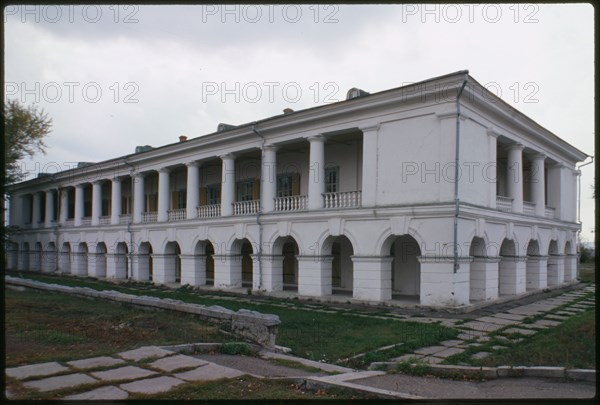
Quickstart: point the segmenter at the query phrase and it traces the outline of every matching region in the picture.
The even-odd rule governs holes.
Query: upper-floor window
[[[221,198],[221,186],[220,182],[215,184],[209,185],[206,188],[206,205],[211,205],[220,204]],[[201,201],[202,199],[203,195],[201,193]]]
[[[299,195],[300,193],[300,173],[292,173],[290,174],[282,174],[277,176],[277,197],[285,197]]]
[[[327,167],[325,170],[325,192],[329,193],[334,192],[338,192],[339,188],[339,166],[333,167]]]
[[[172,209],[182,209],[186,208],[187,198],[187,192],[184,188],[183,190],[179,190],[173,191],[172,196]]]
[[[237,186],[237,201],[249,201],[254,200],[259,198],[258,191],[259,186],[258,185],[258,180],[254,179],[248,179],[244,180],[238,181]]]

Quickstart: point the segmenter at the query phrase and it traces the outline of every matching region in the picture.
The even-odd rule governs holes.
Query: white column
[[[551,254],[548,259],[547,266],[547,282],[548,286],[556,286],[562,284],[564,281],[564,273],[565,255],[553,255]]]
[[[185,285],[188,284],[192,286],[205,285],[206,283],[206,256],[202,255],[184,255],[180,255],[181,261],[181,285]]]
[[[117,178],[113,178],[111,185],[111,224],[115,225],[120,223],[120,216],[122,209],[122,199],[121,180]]]
[[[332,294],[332,266],[333,256],[297,256],[298,264],[298,294],[306,296],[327,296]]]
[[[102,200],[102,185],[100,181],[96,181],[92,183],[92,211],[91,226],[95,226],[99,225],[100,221]]]
[[[107,254],[103,252],[104,253],[88,253],[88,264],[87,262],[88,270],[88,275],[92,277],[98,278],[102,278],[106,277]]]
[[[75,209],[74,216],[75,214],[74,223],[75,226],[82,226],[82,220],[84,212],[84,195],[83,191],[84,184],[79,184],[75,186]]]
[[[498,269],[500,258],[474,257],[470,265],[470,301],[483,301],[496,300],[498,297]]]
[[[151,255],[153,262],[153,282],[156,284],[161,284],[176,283],[176,274],[175,263],[177,259],[177,255],[173,254],[153,254]]]
[[[242,260],[240,255],[218,255],[213,255],[214,263],[214,284],[215,288],[238,288],[242,286]]]
[[[33,193],[33,198],[32,219],[32,227],[38,227],[41,219],[40,212],[40,206],[41,202],[40,195],[38,192],[34,192],[36,193]]]
[[[158,201],[157,222],[166,222],[168,219],[169,202],[170,196],[169,190],[170,170],[166,168],[162,168],[158,170],[159,175],[158,178]]]
[[[263,147],[262,154],[261,191],[261,198],[260,205],[264,213],[275,211],[275,199],[277,191],[277,181],[276,158],[276,152],[278,148],[276,146],[268,144]]]
[[[142,214],[144,211],[144,202],[145,197],[144,186],[144,174],[138,173],[132,177],[132,181],[134,184],[133,214],[133,223],[142,223]]]
[[[146,281],[150,280],[150,270],[151,258],[149,254],[133,254],[132,257],[132,278],[137,281]]]
[[[325,162],[324,149],[325,137],[321,135],[318,135],[307,138],[310,143],[309,171],[308,188],[308,209],[320,209],[324,207],[324,200],[322,195],[325,191]]]
[[[197,218],[197,208],[199,204],[199,177],[200,171],[198,162],[193,161],[186,164],[187,168],[187,175],[186,210],[186,219],[193,219]]]
[[[378,135],[379,125],[361,128],[363,135],[362,171],[362,207],[374,207],[376,204],[376,199],[378,175]]]
[[[353,298],[360,300],[380,302],[392,299],[392,288],[391,284],[392,276],[392,257],[368,256],[361,257],[357,256],[351,256],[353,267],[354,280],[353,285]]]
[[[468,305],[470,296],[470,266],[472,259],[471,257],[459,257],[459,269],[454,273],[454,258],[446,256],[419,256],[418,258],[420,265],[420,304],[423,305],[443,307],[451,306]]]
[[[106,253],[106,277],[110,279],[127,279],[127,255],[122,253],[113,254],[109,253]]]
[[[262,287],[264,290],[269,292],[274,291],[283,291],[283,261],[284,257],[281,255],[274,255],[262,254],[260,260],[261,260],[262,278]]]
[[[534,290],[537,289],[543,289],[547,287],[547,274],[548,256],[528,256],[526,264],[526,289]]]
[[[507,180],[508,196],[513,198],[513,212],[522,213],[523,211],[523,174],[522,155],[523,145],[516,143],[510,146],[508,152],[507,175]]]
[[[68,195],[68,190],[66,189],[62,189],[59,191],[60,205],[59,220],[59,224],[63,225],[66,223],[68,215],[68,206],[69,202]]]
[[[537,216],[545,216],[545,183],[544,162],[547,157],[543,154],[536,154],[533,158],[531,164],[531,172],[532,200],[536,205],[535,212]]]
[[[221,216],[228,216],[233,215],[233,204],[235,196],[235,156],[232,154],[227,154],[222,156],[221,155],[222,163],[221,206]]]
[[[499,295],[515,295],[524,293],[526,290],[526,265],[527,257],[522,257],[502,256],[499,265]]]
[[[52,190],[48,191],[46,191],[45,214],[45,226],[46,228],[50,228],[52,226],[54,209],[54,194]]]

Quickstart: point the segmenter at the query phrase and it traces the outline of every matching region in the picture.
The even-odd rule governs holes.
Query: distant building
[[[283,114],[245,125],[219,125],[218,132],[156,148],[144,147],[137,153],[11,185],[10,223],[21,228],[8,247],[8,267],[80,275],[232,289],[247,287],[276,295],[283,290],[302,296],[325,297],[341,293],[359,300],[381,302],[396,300],[431,306],[460,306],[572,282],[577,275],[576,234],[581,227],[577,222],[576,163],[588,156],[483,89],[465,70],[426,81],[373,94],[351,88],[345,101]]]

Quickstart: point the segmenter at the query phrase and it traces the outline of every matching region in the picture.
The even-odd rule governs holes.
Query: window
[[[334,166],[336,167],[331,167],[325,168],[325,192],[329,193],[334,192],[338,192],[339,186],[339,166]]]
[[[250,201],[254,199],[254,180],[249,179],[247,180],[242,180],[237,183],[237,201]]]
[[[283,175],[278,175],[277,180],[277,197],[285,197],[292,196],[292,187],[293,179],[291,174],[285,174]]]
[[[220,204],[221,198],[221,185],[222,184],[218,183],[216,184],[208,185],[206,189],[207,191],[207,205],[211,205]]]
[[[172,192],[172,198],[171,205],[172,209],[185,209],[186,207],[187,201],[187,190],[183,189],[184,190],[177,190]]]
[[[122,196],[121,203],[121,214],[125,215],[130,214],[131,214],[131,196]]]

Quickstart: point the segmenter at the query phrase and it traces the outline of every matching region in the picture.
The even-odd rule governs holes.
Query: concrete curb
[[[304,381],[307,389],[315,390],[321,388],[325,389],[330,388],[342,388],[347,389],[364,394],[374,395],[381,398],[392,399],[424,399],[426,398],[417,396],[394,391],[386,390],[343,381],[338,381],[334,382],[330,381],[326,381],[316,378],[306,378]]]
[[[274,348],[278,327],[281,323],[277,315],[259,313],[259,312],[242,309],[236,312],[216,305],[210,306],[188,303],[178,300],[167,298],[162,299],[157,297],[131,295],[112,290],[96,290],[86,287],[72,287],[55,284],[50,284],[33,280],[5,276],[5,286],[17,286],[49,291],[59,292],[94,298],[106,299],[119,302],[124,302],[136,305],[178,311],[197,315],[204,319],[222,324],[228,327],[230,331],[268,348]]]
[[[482,367],[447,365],[431,364],[427,366],[431,374],[442,376],[457,374],[463,375],[474,378],[492,379],[501,378],[529,377],[554,378],[578,380],[592,382],[596,382],[596,370],[588,369],[567,369],[563,367],[554,367],[536,366],[532,367],[516,366]],[[398,362],[374,362],[368,369],[383,369],[392,370],[397,366]]]

